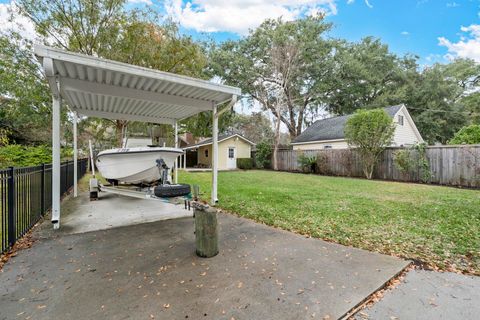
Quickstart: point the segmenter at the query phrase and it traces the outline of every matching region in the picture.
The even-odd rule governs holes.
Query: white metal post
[[[185,171],[186,167],[186,150],[184,151],[183,160],[183,168]]]
[[[174,122],[174,133],[175,145],[174,143],[175,148],[178,148],[178,125],[176,119]],[[179,158],[178,156],[175,162],[174,175],[175,182],[173,183],[177,184],[178,182],[178,166]]]
[[[213,118],[212,141],[212,154],[213,152],[212,159],[212,184],[211,205],[214,206],[218,202],[217,191],[218,167],[218,122],[217,107],[215,104],[213,107]]]
[[[60,155],[60,125],[61,103],[61,97],[58,95],[53,95],[52,118],[52,215],[51,220],[53,224],[54,229],[58,229],[60,225],[60,174],[61,170]]]
[[[74,186],[73,184],[74,192],[74,197],[78,196],[78,159],[77,138],[77,123],[78,119],[77,114],[75,111],[73,114],[73,148],[74,174],[74,182],[73,180]]]

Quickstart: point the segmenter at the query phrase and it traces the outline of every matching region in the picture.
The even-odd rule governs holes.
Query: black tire
[[[191,188],[189,184],[174,184],[172,185],[161,185],[157,186],[154,188],[154,192],[155,196],[163,198],[168,197],[174,197],[185,196],[191,193]]]

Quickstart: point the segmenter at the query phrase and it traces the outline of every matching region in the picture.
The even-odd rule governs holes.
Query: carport
[[[127,120],[163,124],[169,124],[174,127],[176,148],[178,141],[178,121],[189,117],[204,111],[212,111],[213,117],[212,188],[211,201],[213,206],[218,201],[217,192],[218,158],[218,117],[232,107],[241,93],[241,89],[207,81],[94,57],[65,51],[37,44],[34,48],[35,54],[42,65],[50,87],[53,103],[52,110],[53,116],[52,129],[52,222],[56,230],[60,225],[61,210],[60,203],[60,117],[62,105],[65,100],[74,117],[73,125],[74,167],[74,196],[77,196],[77,119],[78,115],[119,120]]]

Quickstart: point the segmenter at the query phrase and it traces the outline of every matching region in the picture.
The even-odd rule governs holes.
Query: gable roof
[[[219,135],[218,137],[218,141],[219,143],[223,141],[231,138],[236,136],[239,138],[252,145],[256,145],[253,142],[247,139],[239,134],[227,134],[223,135]],[[193,149],[203,146],[209,145],[213,143],[213,142],[212,138],[208,138],[203,140],[196,144],[190,145],[184,148],[184,150]]]
[[[341,116],[318,120],[315,122],[297,137],[292,143],[300,143],[318,141],[330,140],[345,139],[344,128],[348,119],[354,115],[347,115],[345,116]],[[384,108],[388,115],[393,118],[395,115],[404,105],[397,105]]]

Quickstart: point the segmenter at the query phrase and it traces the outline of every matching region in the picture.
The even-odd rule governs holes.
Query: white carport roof
[[[35,45],[34,52],[44,69],[52,94],[52,221],[56,229],[60,224],[60,113],[63,99],[67,102],[74,115],[73,129],[74,143],[74,197],[77,192],[77,152],[76,148],[77,126],[77,113],[89,116],[104,118],[170,124],[175,126],[175,141],[177,141],[177,121],[210,109],[213,114],[213,126],[212,191],[211,200],[213,205],[217,200],[218,144],[218,116],[231,108],[241,93],[239,88],[212,83],[207,81],[98,58],[39,45]],[[218,105],[229,102],[225,108],[218,110]]]
[[[207,81],[127,64],[66,51],[40,45],[36,45],[34,49],[37,57],[43,66],[53,91],[57,90],[56,80],[61,95],[66,101],[72,110],[84,115],[105,118],[172,124],[177,120],[186,118],[203,111],[212,110],[214,106],[231,100],[233,96],[242,94],[240,89]]]

